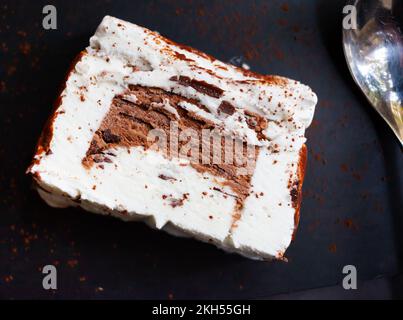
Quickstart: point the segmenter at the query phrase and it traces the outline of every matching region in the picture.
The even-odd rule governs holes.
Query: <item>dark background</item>
[[[250,0],[202,1],[191,0],[163,1],[1,1],[0,8],[0,299],[23,298],[265,298],[274,297],[314,298],[327,297],[322,291],[312,290],[307,296],[299,291],[320,287],[335,286],[328,297],[397,297],[401,295],[402,279],[394,277],[402,271],[403,226],[402,221],[402,153],[398,143],[386,125],[370,106],[352,81],[344,60],[341,42],[341,25],[343,1],[314,0],[254,1]],[[296,239],[286,253],[289,262],[257,262],[223,252],[212,246],[189,239],[180,239],[152,230],[140,223],[127,223],[73,209],[56,210],[47,206],[31,188],[31,179],[24,174],[32,156],[35,144],[71,61],[84,47],[106,13],[158,31],[172,39],[195,47],[226,61],[235,56],[242,56],[254,71],[291,77],[311,86],[319,99],[314,121],[307,133],[309,156],[300,224]],[[359,290],[347,293],[341,286],[343,265],[356,265],[358,272]],[[49,263],[58,266],[58,291],[43,291],[41,268]],[[42,7],[53,3],[58,9],[58,29],[46,31],[42,27]],[[375,284],[378,278],[386,279],[382,284],[383,291]]]

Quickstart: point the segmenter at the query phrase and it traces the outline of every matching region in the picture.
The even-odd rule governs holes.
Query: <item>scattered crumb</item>
[[[337,247],[335,243],[331,243],[333,244],[330,244],[328,248],[331,253],[336,253],[337,249]]]
[[[289,11],[289,5],[287,3],[283,3],[285,4],[282,4],[280,8],[281,8],[282,11],[287,12]]]
[[[351,218],[346,218],[343,222],[343,224],[346,228],[350,229],[354,229],[354,230],[358,229],[354,222]]]
[[[78,260],[74,259],[69,260],[67,261],[67,265],[71,268],[75,268],[78,264]]]
[[[347,164],[343,164],[345,163],[341,164],[340,169],[344,172],[348,172],[349,169],[348,168]]]
[[[31,51],[31,46],[28,42],[24,42],[20,44],[19,47],[20,52],[24,55],[29,55]]]

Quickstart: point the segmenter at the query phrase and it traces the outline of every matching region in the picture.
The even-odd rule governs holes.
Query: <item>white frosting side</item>
[[[296,227],[294,224],[295,210],[292,205],[290,193],[287,187],[290,175],[296,175],[295,169],[299,160],[299,155],[295,153],[288,154],[284,153],[273,154],[263,150],[259,154],[252,182],[254,193],[246,199],[243,212],[237,227],[233,228],[231,237],[234,247],[242,251],[263,255],[269,253],[271,255],[281,257],[289,245]]]
[[[53,122],[53,135],[50,144],[51,153],[35,155],[36,162],[29,171],[35,175],[40,186],[40,194],[51,205],[58,207],[77,205],[94,212],[115,215],[126,220],[143,219],[156,228],[166,228],[172,232],[190,235],[205,241],[212,241],[218,246],[253,257],[271,257],[280,255],[289,245],[294,227],[294,209],[291,204],[291,197],[287,184],[290,173],[295,176],[298,164],[298,152],[305,141],[304,132],[311,122],[317,98],[311,90],[298,82],[278,77],[266,81],[234,67],[187,50],[167,41],[156,33],[121,20],[106,16],[90,41],[90,46],[70,74]],[[239,221],[232,227],[235,199],[214,189],[218,188],[229,194],[233,193],[228,187],[224,187],[222,179],[198,172],[181,160],[169,160],[152,150],[145,151],[140,147],[112,149],[112,163],[103,163],[103,169],[97,165],[87,169],[81,165],[94,134],[110,108],[112,100],[116,95],[124,94],[124,99],[135,102],[137,96],[125,94],[130,84],[157,87],[190,98],[199,100],[210,112],[205,111],[190,103],[182,102],[181,106],[213,122],[225,133],[242,139],[261,148],[252,181],[251,195],[247,198]],[[220,97],[212,97],[170,79],[183,76],[210,84],[224,90]],[[259,141],[255,131],[249,128],[246,122],[245,110],[257,113],[269,119],[269,126],[264,132],[268,139]],[[223,101],[229,101],[237,110],[234,114],[226,117],[218,112],[218,108]],[[164,102],[164,108],[180,117],[168,102]],[[167,180],[161,179],[160,175],[176,178]],[[274,154],[270,152],[273,148],[280,152]],[[180,205],[172,205],[181,199]],[[254,197],[262,192],[262,196]]]
[[[182,160],[175,159],[170,161],[157,152],[146,151],[141,147],[132,147],[129,154],[126,148],[119,148],[111,150],[115,155],[113,163],[103,163],[103,170],[98,166],[93,166],[87,173],[80,176],[77,182],[77,176],[68,176],[55,168],[51,168],[49,163],[46,172],[40,172],[42,186],[47,189],[46,185],[63,187],[62,191],[66,192],[65,186],[75,187],[77,191],[76,197],[85,202],[99,204],[108,209],[115,210],[128,218],[141,218],[152,217],[156,228],[161,229],[168,222],[186,231],[199,234],[204,238],[222,242],[228,234],[232,221],[232,213],[235,202],[234,198],[229,197],[225,199],[224,194],[213,189],[218,186],[226,192],[231,193],[230,189],[219,184],[223,180],[208,174],[200,174]],[[163,180],[159,176],[175,177],[175,180]],[[54,203],[55,207],[64,205],[59,203]],[[183,204],[179,204],[178,200],[183,200]],[[52,172],[48,172],[52,169],[56,170]]]

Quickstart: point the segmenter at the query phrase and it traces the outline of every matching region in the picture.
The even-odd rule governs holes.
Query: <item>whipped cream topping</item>
[[[312,120],[317,98],[310,88],[296,81],[276,76],[261,76],[224,63],[197,51],[174,43],[155,32],[112,17],[106,16],[70,74],[52,122],[52,135],[47,148],[39,148],[29,172],[34,175],[41,195],[49,204],[58,207],[77,205],[94,212],[114,215],[126,220],[144,220],[154,227],[212,242],[229,251],[235,251],[250,257],[281,257],[291,241],[295,226],[296,209],[290,191],[290,185],[299,179],[300,152],[305,142],[304,132]],[[246,198],[242,211],[235,213],[236,204],[230,188],[218,177],[198,172],[182,159],[167,159],[157,152],[139,147],[110,149],[114,162],[85,169],[82,163],[94,134],[109,110],[114,97],[121,95],[125,99],[134,103],[138,100],[134,94],[127,94],[130,85],[159,88],[199,102],[206,110],[201,109],[195,104],[181,101],[181,106],[214,123],[222,132],[261,148],[252,178],[250,196]],[[262,140],[247,123],[248,112],[260,115],[269,121]],[[230,115],[219,112],[221,103],[230,103],[235,112]],[[169,113],[175,111],[168,103],[163,104]],[[161,176],[175,177],[164,181]],[[239,215],[237,222],[233,223],[235,214]]]

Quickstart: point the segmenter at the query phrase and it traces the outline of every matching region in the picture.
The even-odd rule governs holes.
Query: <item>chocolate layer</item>
[[[127,147],[142,146],[146,149],[156,146],[156,139],[150,139],[150,131],[156,129],[167,137],[165,148],[160,147],[159,151],[164,153],[167,157],[193,157],[190,163],[198,172],[206,172],[225,179],[224,185],[230,186],[234,193],[225,195],[236,197],[239,210],[245,198],[249,195],[250,183],[259,149],[255,146],[249,146],[249,150],[254,150],[246,164],[248,149],[246,142],[226,137],[217,129],[214,123],[193,112],[189,112],[179,105],[182,102],[192,103],[204,111],[205,107],[196,101],[156,88],[136,86],[130,86],[129,92],[114,98],[110,109],[99,128],[95,133],[83,163],[88,168],[95,163],[108,162],[113,162],[113,155],[108,153],[113,147],[120,146]],[[196,135],[197,146],[190,139],[177,139],[184,131],[189,132],[190,128]],[[262,130],[262,121],[253,115],[247,115],[250,121],[250,126],[255,126],[257,131]],[[202,129],[214,130],[215,135],[203,136]],[[172,127],[177,126],[177,135],[172,135]],[[226,156],[231,158],[235,160],[225,164]],[[222,156],[219,162],[213,157],[218,155]],[[192,151],[198,149],[198,154],[193,156]],[[233,110],[227,105],[225,111]],[[212,149],[219,145],[220,149]],[[175,147],[174,143],[178,143],[178,148]],[[240,147],[237,151],[235,144]],[[178,154],[173,150],[179,150]],[[176,141],[171,141],[173,137]]]

